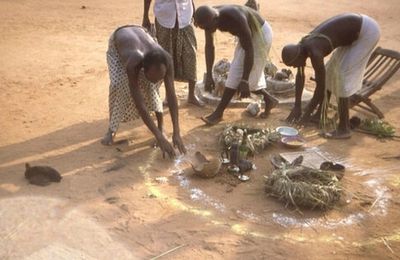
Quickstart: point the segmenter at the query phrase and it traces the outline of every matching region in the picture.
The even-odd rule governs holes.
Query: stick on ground
[[[183,245],[181,245],[167,251],[161,254],[150,259],[151,260],[159,259],[159,258],[168,254],[179,249],[180,248],[186,246],[185,244]]]

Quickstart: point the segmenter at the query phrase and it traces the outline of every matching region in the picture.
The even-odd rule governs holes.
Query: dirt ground
[[[103,147],[99,141],[108,127],[108,73],[105,58],[108,38],[114,29],[125,24],[141,24],[143,2],[139,0],[94,1],[4,0],[0,2],[0,104],[0,259],[148,259],[169,251],[164,259],[306,259],[398,259],[400,255],[400,174],[398,140],[380,141],[371,136],[355,132],[349,141],[322,140],[314,127],[301,130],[307,141],[307,149],[315,149],[346,165],[347,169],[343,182],[346,192],[343,203],[328,212],[297,212],[270,198],[264,192],[263,176],[271,173],[270,154],[289,150],[274,145],[254,159],[258,169],[251,173],[250,182],[240,183],[221,177],[207,180],[194,177],[185,156],[174,161],[163,160],[159,150],[151,148],[152,136],[140,120],[122,127],[116,139],[131,141],[110,147]],[[398,0],[342,1],[289,0],[285,1],[261,1],[261,12],[275,30],[270,59],[281,68],[280,51],[285,43],[295,42],[326,18],[345,11],[361,12],[374,17],[381,26],[380,46],[400,51],[400,7]],[[198,150],[208,155],[218,154],[217,138],[226,123],[242,122],[261,127],[278,127],[289,112],[289,107],[277,107],[267,120],[248,118],[240,108],[227,109],[224,123],[210,128],[204,127],[199,117],[213,110],[211,106],[201,109],[186,104],[187,85],[175,83],[179,100],[181,133],[191,155]],[[396,74],[372,99],[385,114],[386,118],[400,133],[400,73]],[[23,176],[26,161],[34,165],[51,165],[64,175],[61,183],[43,187],[29,185]],[[217,59],[232,57],[234,41],[231,35],[216,33]],[[198,77],[201,78],[205,69],[203,32],[196,29],[198,44]],[[246,1],[205,1],[196,1],[197,5],[234,3],[241,4]],[[166,111],[166,129],[171,135],[169,115]],[[167,182],[156,181],[156,177],[167,177]],[[307,88],[312,88],[312,82],[307,81]],[[308,66],[306,75],[312,75]]]

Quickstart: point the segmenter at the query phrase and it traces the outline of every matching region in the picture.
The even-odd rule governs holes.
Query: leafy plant
[[[359,127],[363,130],[375,135],[379,138],[384,138],[393,137],[395,133],[395,128],[388,123],[388,122],[378,119],[374,118],[375,119],[363,119]]]

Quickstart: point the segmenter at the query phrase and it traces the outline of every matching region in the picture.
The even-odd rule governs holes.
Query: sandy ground
[[[142,0],[97,1],[3,0],[0,4],[0,104],[0,259],[148,259],[173,249],[164,259],[305,259],[398,259],[400,255],[399,160],[390,157],[399,156],[398,141],[382,141],[356,132],[349,141],[328,141],[320,138],[314,128],[303,129],[308,149],[315,149],[348,166],[344,181],[347,202],[328,212],[297,212],[266,196],[263,190],[263,177],[272,171],[267,158],[273,153],[287,151],[276,145],[254,158],[258,169],[252,172],[250,182],[240,183],[221,177],[209,180],[195,178],[184,157],[175,161],[163,160],[159,150],[150,148],[152,136],[140,120],[121,129],[118,140],[128,138],[132,142],[106,148],[98,142],[107,129],[108,113],[108,76],[105,55],[109,35],[117,26],[141,22]],[[285,43],[297,41],[321,21],[340,12],[351,11],[365,13],[375,18],[381,26],[382,36],[379,45],[400,51],[399,0],[342,1],[288,0],[261,2],[261,13],[273,26],[274,36],[271,58],[281,68],[280,51]],[[203,127],[199,117],[213,110],[211,106],[202,110],[186,104],[187,85],[178,82],[176,86],[180,104],[180,119],[182,135],[191,155],[198,149],[208,155],[218,154],[216,139],[224,124],[209,128]],[[372,99],[386,115],[386,119],[400,131],[400,73],[396,74]],[[60,171],[64,177],[61,183],[43,187],[30,186],[23,177],[25,161],[35,165],[51,165]],[[250,119],[243,114],[243,109],[227,109],[224,123],[243,122],[262,127],[277,127],[289,112],[288,106],[275,109],[268,120]],[[234,48],[233,38],[226,34],[216,33],[217,58],[230,58]],[[196,29],[198,40],[198,77],[202,77],[205,68],[203,32]],[[207,1],[195,4],[224,4],[230,1]],[[161,176],[167,177],[168,183],[159,183],[154,179]],[[171,129],[169,116],[166,112],[167,130]],[[312,89],[312,83],[307,81],[307,87]],[[245,1],[231,0],[240,4]]]

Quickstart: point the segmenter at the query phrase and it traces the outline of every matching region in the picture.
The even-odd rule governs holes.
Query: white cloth
[[[191,20],[194,13],[192,0],[155,0],[154,7],[154,14],[159,24],[166,28],[174,28],[176,20],[178,20],[179,28],[183,28],[191,24]]]
[[[358,39],[348,46],[343,46],[336,49],[329,60],[326,65],[326,88],[332,92],[337,97],[349,97],[361,89],[365,68],[372,53],[380,38],[380,31],[379,26],[376,21],[366,15],[362,15],[362,25]]]
[[[254,57],[253,66],[250,73],[249,78],[249,87],[251,91],[256,91],[260,89],[266,88],[266,83],[264,73],[264,69],[267,63],[267,59],[272,42],[272,29],[266,21],[261,28],[261,35],[259,33],[254,33],[252,43],[253,41]],[[240,42],[238,42],[235,50],[234,57],[231,64],[227,79],[225,83],[225,86],[232,89],[237,89],[240,82],[242,78],[244,67],[245,50],[241,47]],[[263,39],[259,39],[262,35]]]

